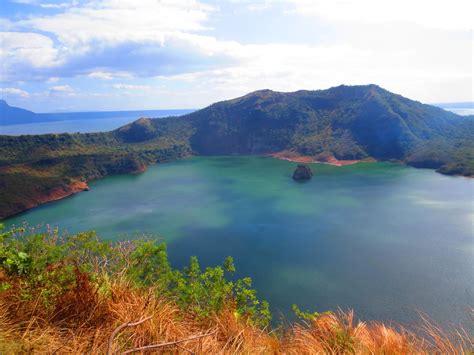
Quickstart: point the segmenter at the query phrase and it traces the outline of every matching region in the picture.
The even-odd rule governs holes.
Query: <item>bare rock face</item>
[[[302,165],[298,165],[296,169],[293,174],[293,179],[297,181],[302,181],[311,179],[313,175],[311,168],[309,166],[300,164]]]

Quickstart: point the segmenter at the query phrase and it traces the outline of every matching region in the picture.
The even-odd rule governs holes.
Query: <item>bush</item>
[[[45,310],[54,309],[68,299],[86,290],[88,294],[108,294],[107,285],[112,278],[123,277],[135,287],[153,289],[157,297],[163,297],[175,303],[180,307],[201,318],[207,318],[219,313],[227,306],[235,307],[235,317],[244,317],[252,324],[265,327],[271,319],[268,303],[257,298],[256,291],[251,288],[251,278],[245,278],[232,281],[227,280],[235,271],[232,258],[228,257],[222,266],[207,267],[203,272],[196,257],[191,257],[189,265],[182,270],[173,269],[169,262],[165,244],[150,240],[139,240],[114,244],[98,240],[94,231],[68,236],[60,236],[57,230],[36,233],[32,230],[27,231],[23,228],[0,233],[0,266],[8,277],[1,282],[0,289],[6,291],[12,288],[18,288],[24,300],[38,299]]]

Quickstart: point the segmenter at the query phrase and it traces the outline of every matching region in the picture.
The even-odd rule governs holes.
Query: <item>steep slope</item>
[[[220,102],[184,116],[155,119],[142,118],[112,132],[87,134],[56,134],[12,137],[0,135],[0,218],[4,218],[49,200],[65,196],[87,186],[84,182],[111,174],[143,171],[147,165],[192,155],[265,154],[284,152],[309,156],[317,160],[340,159],[349,160],[370,158],[380,160],[398,160],[414,166],[436,169],[441,173],[474,176],[474,117],[458,115],[393,94],[375,85],[361,86],[340,86],[326,90],[285,93],[262,90],[231,100]]]
[[[290,93],[281,93],[268,90],[258,91],[237,99],[217,103],[187,116],[196,130],[191,140],[192,147],[198,154],[249,154],[268,153],[280,150],[294,150],[307,155],[331,154],[340,159],[357,159],[371,157],[382,160],[395,159],[404,159],[428,141],[441,140],[449,141],[473,137],[472,119],[462,117],[435,107],[419,103],[391,93],[375,85],[350,87],[342,86],[320,91],[301,91]]]
[[[0,99],[0,124],[15,124],[35,122],[38,116],[34,112],[20,108],[16,107],[9,106],[6,100]]]
[[[0,219],[10,216],[49,201],[59,199],[80,191],[88,189],[87,181],[114,174],[143,172],[149,164],[182,158],[192,153],[186,139],[182,139],[173,132],[181,133],[180,129],[174,129],[175,123],[172,118],[163,121],[153,132],[153,139],[148,140],[143,133],[152,125],[150,119],[142,119],[113,132],[84,134],[54,134],[31,136],[0,136]]]

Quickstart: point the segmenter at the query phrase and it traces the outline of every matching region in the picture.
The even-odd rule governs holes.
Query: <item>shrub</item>
[[[229,282],[228,277],[236,271],[231,257],[227,258],[222,266],[207,267],[203,272],[196,257],[191,257],[189,265],[182,270],[173,269],[169,262],[166,245],[155,240],[139,240],[113,244],[99,240],[94,232],[87,232],[74,235],[60,236],[57,230],[37,233],[23,229],[14,229],[0,234],[0,266],[10,278],[2,283],[0,289],[8,290],[14,287],[18,288],[24,300],[38,299],[45,310],[56,309],[65,305],[68,300],[76,300],[83,310],[87,308],[84,303],[93,304],[99,292],[103,295],[108,295],[107,285],[111,278],[123,277],[137,288],[152,288],[158,297],[165,297],[200,318],[208,318],[220,312],[228,305],[235,307],[235,316],[246,318],[251,324],[265,326],[271,321],[268,303],[258,299],[255,290],[251,288],[251,278],[245,278]],[[80,294],[93,294],[88,303]],[[56,310],[55,314],[62,313]]]

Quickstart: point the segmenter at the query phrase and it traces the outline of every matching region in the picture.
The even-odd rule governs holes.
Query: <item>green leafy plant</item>
[[[312,321],[323,315],[333,314],[332,313],[331,311],[327,311],[320,313],[316,311],[315,312],[311,312],[303,311],[295,304],[292,305],[292,310],[296,316],[298,318],[302,320],[308,321]]]
[[[208,267],[202,270],[197,257],[191,257],[189,265],[182,270],[173,269],[170,264],[165,244],[152,239],[113,244],[99,240],[94,232],[87,232],[69,236],[61,236],[56,229],[46,233],[24,232],[24,230],[14,229],[0,234],[0,266],[9,276],[21,278],[21,293],[24,300],[38,299],[47,307],[52,307],[69,292],[80,292],[77,287],[92,287],[103,296],[109,295],[107,287],[112,277],[124,277],[136,287],[153,288],[157,297],[164,297],[174,302],[180,307],[201,318],[211,317],[230,305],[234,305],[236,316],[244,318],[254,325],[265,326],[271,319],[268,303],[257,298],[256,291],[251,288],[251,278],[246,278],[229,281],[235,270],[233,260],[230,256],[225,260],[222,266]],[[11,285],[4,283],[0,290],[8,290]]]

